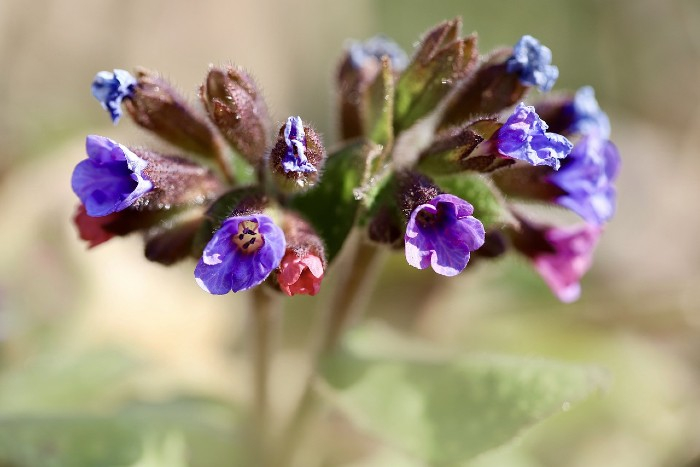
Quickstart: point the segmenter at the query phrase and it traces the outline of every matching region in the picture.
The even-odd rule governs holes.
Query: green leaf
[[[321,180],[315,187],[292,198],[290,202],[291,206],[301,212],[311,223],[325,243],[327,260],[331,262],[342,246],[354,223],[357,211],[360,204],[355,195],[355,189],[361,186],[366,169],[367,155],[373,146],[363,141],[352,143],[329,155],[325,165]]]
[[[540,359],[482,355],[423,359],[360,357],[356,353],[337,355],[324,363],[327,381],[337,390],[329,396],[356,426],[430,465],[449,465],[467,460],[483,452],[506,443],[527,428],[557,413],[567,410],[575,403],[585,398],[601,386],[604,380],[600,370],[591,367],[553,362]]]
[[[382,63],[382,68],[374,82],[370,86],[368,92],[369,103],[366,117],[365,127],[368,131],[368,135],[370,139],[378,144],[385,146],[391,143],[393,139],[393,113],[395,85],[391,62],[385,57]]]
[[[189,401],[156,406],[145,406],[129,409],[110,417],[84,414],[0,417],[0,465],[40,466],[44,467],[63,466],[73,467],[146,465],[155,457],[173,457],[173,447],[185,455],[180,460],[192,466],[224,465],[241,465],[242,435],[232,430],[230,409],[216,404]]]
[[[485,228],[487,228],[500,221],[504,210],[500,200],[497,196],[494,191],[484,178],[476,174],[470,173],[463,173],[455,175],[436,177],[435,181],[442,190],[466,200],[474,206],[474,216],[482,222]]]

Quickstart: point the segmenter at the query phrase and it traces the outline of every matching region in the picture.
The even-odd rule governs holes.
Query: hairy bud
[[[277,141],[270,154],[269,167],[279,188],[287,192],[295,192],[307,189],[316,184],[319,178],[319,173],[327,157],[325,149],[320,138],[313,128],[304,125],[300,117],[289,117],[285,125],[280,128]]]

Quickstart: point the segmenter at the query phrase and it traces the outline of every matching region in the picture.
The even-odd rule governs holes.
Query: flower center
[[[433,228],[438,227],[444,222],[445,218],[445,213],[443,209],[439,203],[437,207],[437,212],[433,213],[428,211],[427,209],[423,209],[416,214],[416,221],[420,227],[425,228]]]
[[[232,237],[232,241],[242,253],[251,254],[259,250],[264,244],[263,236],[258,231],[259,223],[251,220],[247,220],[239,223],[238,228],[238,233]]]

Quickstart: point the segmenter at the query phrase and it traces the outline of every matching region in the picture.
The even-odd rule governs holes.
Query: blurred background
[[[0,0],[0,450],[1,463],[3,421],[24,417],[109,414],[136,403],[181,404],[167,413],[188,418],[190,400],[242,402],[249,398],[245,357],[241,352],[248,299],[245,295],[214,297],[202,292],[192,279],[192,262],[168,268],[144,260],[140,238],[116,239],[87,252],[70,221],[77,203],[69,182],[73,166],[84,157],[84,136],[97,133],[127,144],[160,144],[126,119],[116,128],[89,92],[96,71],[141,66],[161,72],[193,99],[209,64],[237,63],[252,72],[263,89],[276,124],[298,114],[321,131],[328,147],[337,139],[333,82],[337,60],[348,38],[365,39],[380,32],[394,38],[409,54],[421,34],[439,21],[462,15],[465,33],[477,30],[482,53],[530,33],[550,47],[561,74],[555,89],[572,89],[591,84],[613,124],[613,138],[623,158],[617,217],[609,224],[577,304],[561,305],[524,261],[508,256],[450,280],[408,267],[400,254],[389,259],[369,303],[369,315],[445,348],[534,356],[600,365],[611,374],[609,390],[542,424],[508,446],[478,458],[472,465],[529,467],[586,466],[641,467],[699,465],[700,454],[700,217],[693,206],[700,198],[700,3],[695,0],[533,1],[471,2],[463,0],[352,0],[158,2],[153,0],[51,1]],[[310,330],[318,316],[321,297],[293,297],[285,317],[284,350],[275,364],[275,399],[283,406],[303,371]],[[214,410],[196,412],[203,422],[227,426],[227,420]],[[47,452],[23,452],[24,465],[42,466]],[[159,455],[177,458],[178,438],[174,433]],[[174,461],[142,465],[180,465]],[[200,465],[229,465],[211,460]]]

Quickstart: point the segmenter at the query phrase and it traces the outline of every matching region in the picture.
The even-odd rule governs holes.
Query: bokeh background
[[[700,197],[700,4],[695,0],[484,1],[352,0],[158,2],[154,0],[1,0],[0,5],[0,433],[4,417],[108,413],[135,402],[165,403],[185,396],[242,403],[250,396],[244,353],[246,295],[211,297],[193,283],[191,262],[170,268],[146,262],[139,238],[118,239],[87,252],[70,221],[77,200],[70,189],[71,168],[84,157],[85,134],[103,134],[126,144],[160,144],[126,119],[115,128],[88,90],[93,76],[98,70],[142,66],[161,72],[193,98],[209,64],[235,63],[253,72],[264,91],[274,119],[281,124],[288,115],[300,115],[322,132],[328,145],[337,140],[333,83],[336,61],[348,38],[362,39],[384,32],[410,52],[421,33],[439,21],[461,15],[465,32],[478,31],[481,51],[514,43],[522,34],[532,34],[550,47],[561,74],[555,90],[592,84],[613,125],[613,137],[623,157],[617,216],[609,225],[577,304],[560,305],[526,263],[513,257],[482,265],[452,280],[409,268],[400,255],[390,258],[369,301],[369,316],[444,348],[534,356],[600,365],[611,375],[608,391],[540,425],[510,445],[481,457],[471,465],[528,467],[589,466],[642,467],[698,465],[700,458],[700,222],[697,205]],[[284,349],[274,366],[275,399],[282,408],[292,398],[305,367],[305,351],[324,296],[293,298],[285,318]],[[32,467],[44,465],[40,453],[26,453]]]

